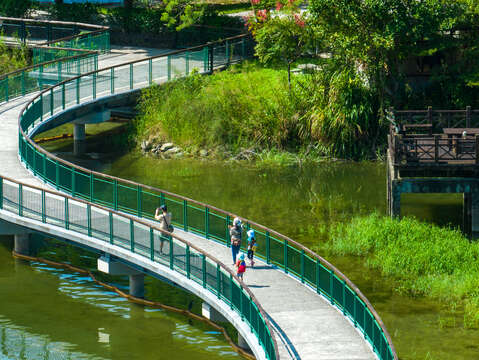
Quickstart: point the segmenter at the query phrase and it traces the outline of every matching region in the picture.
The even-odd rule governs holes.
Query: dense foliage
[[[295,61],[320,63],[317,76],[309,76],[308,81],[300,80],[302,91],[292,96],[303,97],[308,93],[314,101],[306,112],[310,118],[312,138],[319,138],[323,146],[336,156],[357,158],[373,156],[384,149],[386,126],[384,118],[385,109],[391,106],[402,109],[422,109],[428,106],[444,108],[464,108],[467,104],[476,107],[479,100],[479,48],[476,40],[479,33],[479,8],[475,2],[468,0],[441,1],[349,0],[337,2],[326,0],[311,0],[308,13],[301,14],[296,2],[279,0],[273,8],[270,0],[252,0],[254,15],[248,22],[257,42],[256,53],[262,63],[275,64],[283,62],[289,69]]]
[[[11,17],[15,17],[19,18],[24,17],[27,12],[30,8],[33,3],[29,0],[2,0],[0,3],[0,16]]]
[[[407,293],[413,296],[425,296],[435,298],[453,306],[464,305],[464,327],[479,327],[479,243],[470,241],[462,235],[459,230],[444,228],[418,221],[412,218],[404,218],[399,221],[374,214],[367,217],[354,218],[350,224],[338,224],[332,232],[328,248],[335,253],[343,255],[352,255],[365,257],[369,266],[380,269],[384,273],[397,279],[397,290]]]
[[[27,66],[30,61],[30,55],[28,50],[26,47],[19,44],[18,47],[8,47],[0,37],[0,75],[8,73],[12,71],[20,69]]]

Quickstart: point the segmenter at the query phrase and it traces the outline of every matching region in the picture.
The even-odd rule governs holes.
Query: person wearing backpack
[[[255,233],[253,229],[251,229],[247,232],[248,240],[247,257],[250,261],[250,266],[253,267],[254,267],[254,262],[253,257],[254,259],[254,253],[256,250],[257,246],[256,244]]]
[[[245,273],[246,269],[245,255],[243,254],[241,254],[238,260],[235,265],[237,270],[237,275],[242,281],[243,279],[243,274]]]
[[[165,205],[161,205],[160,207],[156,209],[155,215],[155,219],[160,222],[159,226],[161,230],[172,233],[174,230],[174,228],[171,223],[172,216],[171,213],[167,213],[167,206]],[[163,245],[165,240],[165,234],[160,235],[160,254],[162,254]]]
[[[241,245],[242,230],[241,221],[239,218],[235,217],[233,221],[233,224],[234,225],[230,226],[230,237],[232,253],[233,261],[233,265],[236,265],[236,261],[237,255],[239,252]]]

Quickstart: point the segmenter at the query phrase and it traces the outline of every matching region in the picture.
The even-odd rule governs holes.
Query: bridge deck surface
[[[275,327],[281,359],[376,359],[375,355],[363,337],[344,316],[325,299],[282,271],[258,260],[254,269],[248,268],[244,279],[267,313]],[[30,184],[46,188],[46,186],[25,169],[18,159],[18,116],[22,108],[35,94],[0,105],[0,116],[1,120],[0,133],[3,142],[0,151],[0,174]],[[230,250],[223,245],[191,233],[187,233],[177,229],[176,233],[183,236],[200,248],[214,256],[232,268],[232,260]],[[126,50],[115,49],[111,55],[100,56],[99,68],[150,56],[155,50],[130,48]]]

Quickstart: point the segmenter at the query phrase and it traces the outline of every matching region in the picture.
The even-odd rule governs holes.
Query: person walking
[[[161,205],[160,207],[156,209],[155,215],[155,219],[160,222],[159,226],[161,230],[172,233],[174,229],[171,224],[172,214],[167,212],[167,206],[165,205]],[[161,233],[160,238],[160,254],[164,253],[163,252],[163,247],[166,235]]]
[[[239,218],[235,217],[233,221],[233,225],[231,226],[230,227],[230,237],[232,252],[233,261],[233,265],[236,265],[236,259],[240,249],[241,245],[242,230],[241,221]]]
[[[247,253],[247,257],[250,261],[250,266],[254,268],[254,253],[256,250],[257,245],[256,244],[255,233],[253,229],[249,229],[247,233],[248,239],[247,238],[248,244]]]
[[[245,254],[241,254],[235,265],[235,266],[237,270],[237,276],[242,280],[243,280],[243,276],[246,270]]]

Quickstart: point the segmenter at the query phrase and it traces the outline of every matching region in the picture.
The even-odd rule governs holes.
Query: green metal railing
[[[220,209],[178,195],[137,183],[91,171],[58,158],[45,151],[31,140],[30,136],[52,117],[67,109],[84,102],[148,86],[155,82],[161,83],[176,77],[186,76],[195,68],[204,73],[211,72],[217,67],[240,61],[252,54],[252,41],[243,35],[221,41],[98,70],[61,82],[37,96],[22,110],[19,120],[19,148],[20,158],[33,173],[57,189],[90,202],[143,218],[152,218],[155,208],[161,204],[166,204],[175,215],[175,225],[187,231],[194,232],[229,246],[229,235],[228,228],[234,215]],[[325,297],[342,311],[364,335],[380,359],[389,360],[398,358],[389,335],[379,316],[366,298],[353,283],[337,269],[315,253],[289,238],[254,222],[244,219],[247,228],[255,229],[258,243],[257,254],[269,264],[276,265]]]
[[[274,360],[279,359],[271,327],[261,306],[249,289],[239,278],[221,262],[180,237],[164,232],[158,227],[124,214],[58,193],[20,183],[8,178],[0,177],[0,209],[9,213],[91,237],[127,250],[154,262],[159,263],[183,275],[214,294],[219,301],[223,301],[230,309],[238,313],[258,339],[268,359]],[[161,242],[165,243],[160,251]]]
[[[0,103],[8,101],[20,96],[35,92],[67,79],[80,75],[80,74],[97,70],[98,66],[98,53],[94,52],[78,51],[70,49],[57,48],[55,52],[58,58],[47,61],[0,76]],[[45,49],[43,48],[34,47],[33,52]]]
[[[31,46],[33,66],[16,71],[0,76],[0,102],[6,102],[16,97],[38,91],[69,78],[98,69],[98,53],[110,52],[109,28],[100,26],[79,23],[10,18],[0,17],[1,36],[19,38],[23,43],[28,39],[34,41],[40,39],[48,39],[47,41]]]
[[[103,26],[72,22],[53,21],[43,20],[14,18],[0,17],[0,28],[2,32],[2,36],[19,38],[22,42],[26,43],[27,39],[32,42],[36,42],[40,45],[53,46],[68,48],[95,50],[106,52],[110,51],[109,32],[109,28]]]

